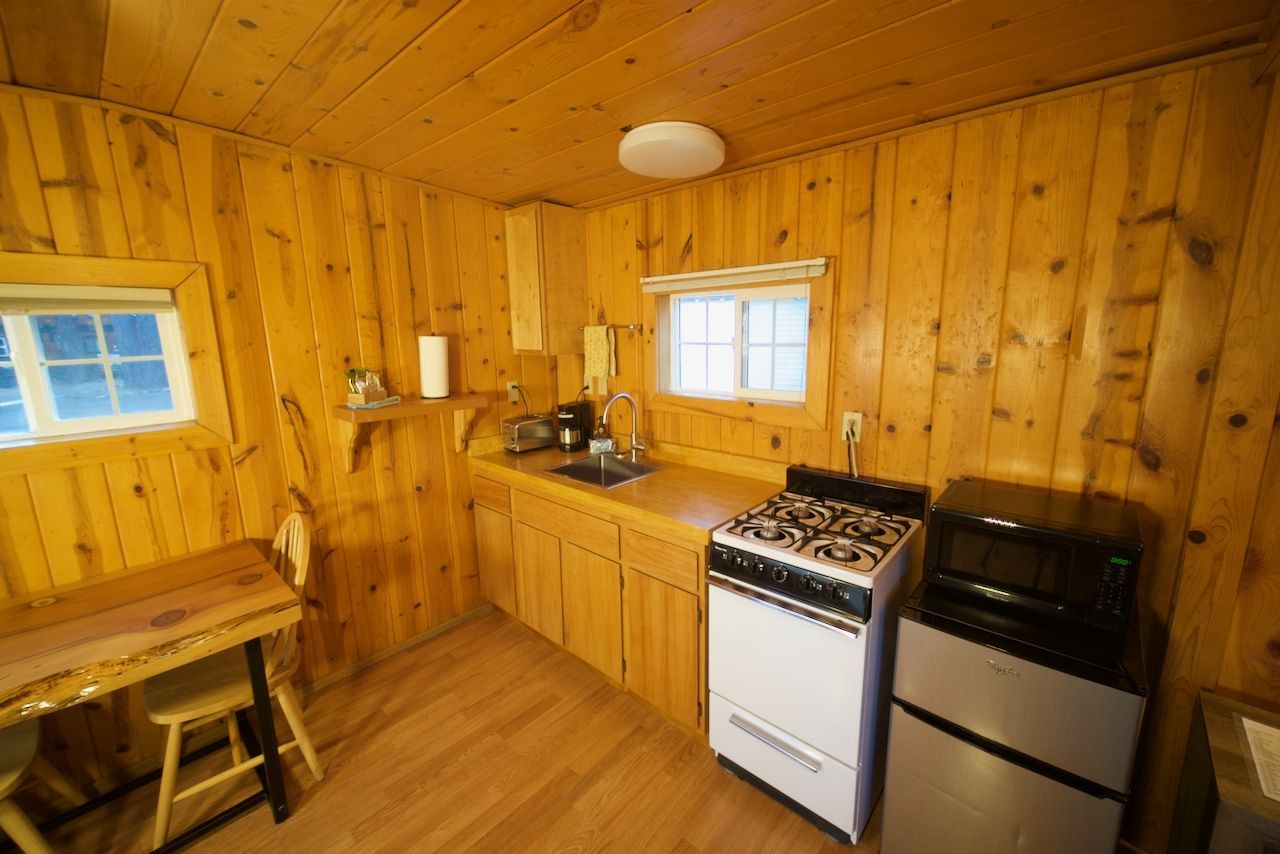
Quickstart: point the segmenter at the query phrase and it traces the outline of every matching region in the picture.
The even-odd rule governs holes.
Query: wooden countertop
[[[669,461],[659,458],[641,457],[642,462],[659,468],[653,474],[608,490],[545,472],[548,468],[589,456],[587,452],[563,453],[553,447],[519,454],[504,451],[471,458],[472,472],[517,488],[535,492],[579,510],[617,520],[629,520],[707,542],[713,528],[779,492],[783,486],[777,483]]]

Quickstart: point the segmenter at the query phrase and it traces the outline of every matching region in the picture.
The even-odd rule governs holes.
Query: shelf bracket
[[[454,411],[454,448],[457,453],[461,453],[466,450],[477,413],[477,409],[460,409]]]
[[[348,421],[339,420],[339,439],[343,454],[343,459],[346,473],[353,473],[358,466],[358,460],[359,452],[369,444],[371,424],[366,422],[356,423]]]

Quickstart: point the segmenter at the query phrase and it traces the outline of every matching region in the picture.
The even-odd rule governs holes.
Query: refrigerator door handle
[[[730,715],[729,722],[733,725],[813,772],[817,773],[821,770],[822,764],[821,759],[806,751],[788,743],[735,713]]]

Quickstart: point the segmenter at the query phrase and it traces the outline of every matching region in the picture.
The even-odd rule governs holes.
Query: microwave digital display
[[[971,527],[946,521],[942,530],[942,553],[946,555],[944,569],[950,573],[963,575],[994,588],[1018,593],[1051,602],[1059,602],[1066,598],[1073,552],[1069,545],[1039,537],[1027,537],[1002,529]]]

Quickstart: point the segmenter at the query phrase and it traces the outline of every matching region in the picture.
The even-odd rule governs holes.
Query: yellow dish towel
[[[616,376],[615,335],[613,328],[607,325],[584,326],[584,384],[594,393],[603,393],[605,384],[604,376]]]

